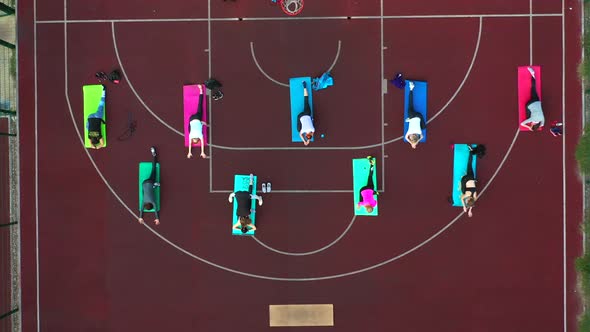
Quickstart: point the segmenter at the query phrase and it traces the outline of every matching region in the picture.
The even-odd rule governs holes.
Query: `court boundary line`
[[[357,215],[353,215],[353,218],[343,232],[334,240],[328,244],[320,248],[311,251],[303,252],[293,252],[283,251],[266,244],[255,236],[251,236],[258,244],[269,250],[279,254],[291,256],[306,256],[316,254],[328,249],[340,241],[348,232],[350,230],[356,219]]]
[[[35,174],[34,180],[35,184],[35,232],[36,284],[36,319],[37,331],[40,332],[40,273],[39,269],[40,265],[39,234],[39,207],[38,162],[38,84],[37,61],[37,27],[36,18],[37,13],[36,0],[33,0],[33,17],[34,21],[33,26],[33,58],[34,82],[34,99],[35,97],[34,106],[34,124],[35,156],[34,160]],[[21,320],[21,329],[23,324]],[[17,61],[17,68],[18,66],[18,59]]]
[[[37,60],[36,41],[37,37],[36,24],[43,23],[36,20],[36,1],[34,0],[34,14],[35,19],[34,26],[34,62],[35,84],[35,181],[36,230],[37,244],[36,242],[37,263],[37,268],[39,260],[38,225],[38,149],[37,104]],[[563,221],[564,225],[563,229],[564,243],[564,328],[567,329],[566,302],[566,261],[566,243],[565,224],[566,226],[565,203],[565,190],[566,186],[565,181],[565,132],[562,144],[562,159],[563,173],[563,192],[564,216]],[[562,100],[562,115],[565,115],[565,36],[564,7],[562,7],[562,15],[543,15],[546,16],[561,16],[562,20]],[[39,309],[39,287],[37,287],[37,331],[40,331],[39,318],[40,314]],[[452,225],[461,214],[433,236],[431,238],[433,239]],[[60,22],[64,25],[64,45],[67,45],[67,19]],[[116,197],[122,202],[99,171],[102,179]],[[166,242],[169,241],[148,227],[156,235]],[[98,168],[87,151],[85,151],[95,168]],[[66,87],[66,95],[68,104],[71,112],[71,105],[69,102],[68,92]],[[67,60],[67,46],[63,57]],[[67,80],[67,61],[65,61],[66,65],[66,82]],[[67,13],[66,8],[64,5],[64,13]],[[37,286],[39,285],[39,278],[37,278]],[[564,125],[565,127],[565,117],[563,117]],[[37,269],[37,277],[39,274],[38,267]],[[563,0],[561,5],[565,6]],[[184,252],[190,255],[191,254],[185,251]],[[73,121],[76,128],[75,121]],[[175,245],[169,242],[173,246]]]
[[[567,332],[567,234],[567,214],[566,201],[567,193],[566,174],[567,170],[566,165],[566,150],[565,148],[566,144],[567,129],[563,132],[562,147],[562,188],[563,196],[562,194],[563,205],[562,209],[563,217],[563,226],[562,230],[563,234],[563,322],[564,332]],[[563,127],[566,127],[565,108],[566,91],[565,86],[566,73],[565,70],[565,26],[565,1],[562,0],[561,22],[562,24],[562,82],[562,121]],[[582,20],[581,25],[585,24]]]
[[[382,162],[381,171],[381,179],[382,191],[384,192],[386,187],[385,174],[385,161],[386,157],[385,150],[385,104],[384,106],[385,93],[382,86],[380,96],[381,94],[381,121],[380,125],[381,129],[381,164]],[[380,23],[380,66],[381,71],[379,79],[382,85],[384,84],[383,80],[385,79],[384,66],[384,35],[383,4],[383,0],[380,0],[380,16],[381,14]],[[386,88],[388,86],[385,84]]]
[[[289,87],[289,84],[281,82],[280,82],[272,77],[267,73],[266,72],[259,63],[254,50],[254,42],[250,40],[250,46],[251,56],[255,64],[258,69],[267,79],[276,84],[281,86],[288,87]],[[341,50],[341,40],[338,40],[338,45],[336,54],[334,59],[331,65],[327,71],[327,72],[331,72],[336,64],[339,58]]]
[[[394,15],[374,16],[368,15],[350,16],[350,20],[354,20],[389,19],[437,19],[460,18],[476,18],[480,17],[499,18],[526,18],[531,16],[536,17],[556,17],[563,16],[563,13],[541,13],[532,15],[529,13],[505,14],[470,14],[448,15]],[[114,23],[164,22],[207,22],[208,18],[167,18],[159,19],[137,18],[135,19],[84,19],[62,20],[39,20],[35,22],[38,24],[64,24],[62,23],[75,24],[106,23],[116,22]],[[220,22],[241,21],[262,21],[266,20],[270,21],[283,20],[349,20],[347,16],[330,16],[300,17],[297,16],[293,17],[227,17],[211,18],[211,22]]]

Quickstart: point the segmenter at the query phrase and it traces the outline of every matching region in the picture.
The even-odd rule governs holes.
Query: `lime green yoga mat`
[[[354,209],[355,215],[372,216],[378,216],[378,205],[374,207],[373,211],[369,214],[364,207],[357,208],[359,201],[359,192],[362,187],[366,186],[370,168],[370,162],[366,157],[361,159],[352,159],[353,173],[353,187]],[[375,162],[373,173],[373,182],[375,186],[375,190],[377,190],[377,165]]]
[[[249,175],[234,175],[234,193],[240,191],[248,191],[249,187],[250,177]],[[237,199],[234,197],[233,205],[232,232],[233,235],[255,235],[255,230],[250,230],[246,233],[242,233],[241,229],[234,229],[233,226],[238,220],[237,213]],[[252,225],[256,226],[255,225],[256,209],[257,200],[251,200],[251,213],[250,218],[252,221]],[[256,194],[257,182],[257,176],[254,176],[253,181],[253,186],[251,194]]]
[[[151,212],[160,211],[160,188],[159,186],[154,189],[154,194],[156,202],[156,206],[150,210],[145,210],[142,205],[143,199],[143,189],[142,187],[143,181],[149,178],[151,174],[152,166],[152,162],[141,162],[139,165],[139,209],[145,212]],[[158,162],[156,165],[156,182],[160,182],[160,165]]]
[[[84,85],[83,88],[83,97],[84,109],[83,107],[84,115],[83,121],[84,135],[84,146],[87,148],[91,148],[92,146],[88,137],[87,120],[89,115],[95,113],[98,109],[104,87],[101,85]],[[107,145],[106,125],[103,122],[102,127],[102,132],[104,147],[108,146]],[[103,114],[103,119],[106,123],[106,103]]]

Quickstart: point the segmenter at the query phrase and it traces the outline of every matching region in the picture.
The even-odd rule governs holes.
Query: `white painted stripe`
[[[347,233],[351,228],[355,221],[357,215],[354,215],[348,225],[342,233],[334,240],[330,243],[318,249],[312,251],[302,252],[292,252],[282,251],[274,248],[266,244],[255,236],[252,237],[257,243],[269,250],[279,254],[291,256],[306,256],[315,254],[323,251],[331,247],[340,241]]]
[[[533,66],[533,18],[532,14],[533,14],[532,0],[529,0],[529,10],[530,14],[529,19],[529,66]]]
[[[211,17],[211,0],[208,0],[208,21],[207,19],[208,27],[208,78],[212,78],[212,44]],[[213,141],[212,138],[212,126],[208,125],[205,130],[208,130],[208,137],[209,153],[208,157],[209,167],[209,190],[211,191],[213,188],[213,152],[211,145]],[[212,101],[211,94],[209,94],[208,99],[208,113],[209,111],[208,124],[213,123]]]
[[[381,96],[381,121],[380,125],[381,129],[381,167],[381,188],[384,192],[386,190],[385,171],[385,130],[384,121],[385,123],[384,114],[384,99],[385,95],[382,91]],[[380,64],[381,70],[379,80],[381,80],[385,77],[384,70],[384,27],[383,12],[384,14],[383,0],[380,0],[380,16],[381,14],[380,23]]]
[[[161,123],[168,128],[179,135],[184,137],[184,134],[174,128],[162,119],[156,114],[151,109],[138,94],[133,85],[126,72],[120,57],[117,45],[116,35],[115,28],[115,22],[111,22],[112,37],[114,50],[115,50],[115,54],[120,68],[126,80],[129,87],[137,99],[148,112]]]
[[[296,189],[290,190],[275,190],[273,187],[272,193],[281,194],[313,194],[336,193],[351,193],[354,191],[352,190],[332,190],[328,189],[308,190],[294,190]],[[210,193],[225,193],[223,194],[231,193],[234,191],[232,190],[211,190]],[[377,191],[382,192],[382,189]]]
[[[567,247],[566,224],[567,219],[566,198],[566,149],[565,151],[566,146],[567,128],[565,113],[565,100],[566,96],[565,81],[566,77],[565,66],[565,15],[564,17],[565,9],[565,1],[562,0],[562,14],[561,18],[562,24],[562,100],[562,121],[564,130],[562,136],[562,163],[563,207],[563,230],[562,228],[563,236],[563,315],[563,322],[564,332],[567,332]]]
[[[38,168],[38,83],[37,76],[38,78],[37,67],[37,24],[34,22],[33,27],[34,68],[34,97],[35,101],[34,108],[35,113],[34,117],[35,155],[35,247],[36,269],[36,311],[37,331],[40,332],[40,273],[39,269],[40,265],[39,250],[39,203]],[[33,0],[33,18],[36,23],[36,0]]]
[[[481,40],[483,25],[483,18],[479,16],[479,27],[478,36],[474,51],[473,53],[471,62],[465,75],[461,83],[455,92],[443,107],[435,114],[427,120],[428,124],[441,114],[452,102],[459,93],[469,77],[474,64],[477,57]]]
[[[514,18],[529,17],[531,13],[523,13],[521,14],[476,14],[442,15],[397,15],[375,16],[351,16],[351,19],[363,20],[390,19],[437,19],[460,18],[477,18],[481,17],[490,18]],[[182,18],[148,19],[136,18],[138,19],[95,19],[61,20],[43,20],[35,21],[39,24],[62,24],[65,22],[72,24],[103,23],[109,23],[113,22],[118,23],[155,22],[206,22],[209,18]],[[274,21],[281,20],[285,21],[292,20],[348,20],[348,16],[319,16],[315,17],[256,17],[240,18],[245,21]],[[564,13],[541,13],[532,15],[534,17],[560,17]],[[237,21],[241,19],[237,17],[233,18],[211,18],[212,22]]]

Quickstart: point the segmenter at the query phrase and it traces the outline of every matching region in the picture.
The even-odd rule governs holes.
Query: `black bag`
[[[119,84],[120,83],[121,75],[119,71],[117,70],[113,70],[108,76],[108,80],[115,84]]]
[[[222,87],[222,84],[217,80],[213,78],[208,79],[210,80],[205,81],[205,83],[204,83],[207,88],[213,91],[218,89]]]

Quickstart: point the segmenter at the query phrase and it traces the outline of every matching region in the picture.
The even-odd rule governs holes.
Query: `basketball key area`
[[[94,6],[58,2],[36,4],[36,20],[25,16],[22,25],[37,30],[21,57],[36,70],[22,73],[32,80],[21,80],[21,90],[37,97],[22,103],[32,111],[21,119],[21,137],[37,138],[23,145],[23,164],[39,166],[23,169],[23,209],[31,211],[23,220],[23,274],[38,276],[24,281],[23,297],[32,304],[23,310],[23,330],[140,330],[265,331],[288,315],[302,317],[296,324],[333,324],[338,330],[463,331],[559,331],[573,328],[579,307],[574,293],[573,258],[580,250],[576,223],[581,217],[581,185],[575,176],[573,145],[581,133],[580,90],[574,70],[580,57],[562,48],[562,37],[577,45],[580,13],[557,4],[522,1],[477,2],[466,8],[461,1],[417,3],[343,1],[333,5],[307,0],[300,14],[287,18],[278,6],[265,2],[183,2],[172,5],[149,1],[140,7],[123,4]],[[223,83],[224,98],[208,101],[209,159],[187,159],[183,139],[183,85],[201,83],[213,76]],[[542,66],[544,107],[548,118],[564,120],[569,129],[560,140],[543,133],[518,132],[517,67],[534,64]],[[108,147],[95,151],[83,148],[83,85],[96,84],[95,71],[117,68],[124,74],[120,84],[107,86]],[[476,167],[482,194],[470,220],[446,200],[453,188],[453,143],[484,143],[489,151]],[[296,77],[316,77],[330,69],[335,85],[312,95],[318,137],[308,146],[292,141],[289,79]],[[231,236],[232,207],[227,200],[236,174],[256,174],[259,183],[272,182],[272,193],[262,194],[265,203],[256,210],[256,237]],[[402,71],[407,79],[428,82],[428,140],[414,150],[404,141],[404,93],[386,81]],[[161,171],[161,226],[137,224],[137,164],[151,160],[149,146],[157,146]],[[379,216],[355,216],[352,159],[376,156]],[[132,138],[121,142],[114,139],[126,129],[130,113],[138,124]],[[51,137],[51,147],[44,145],[44,137]]]

